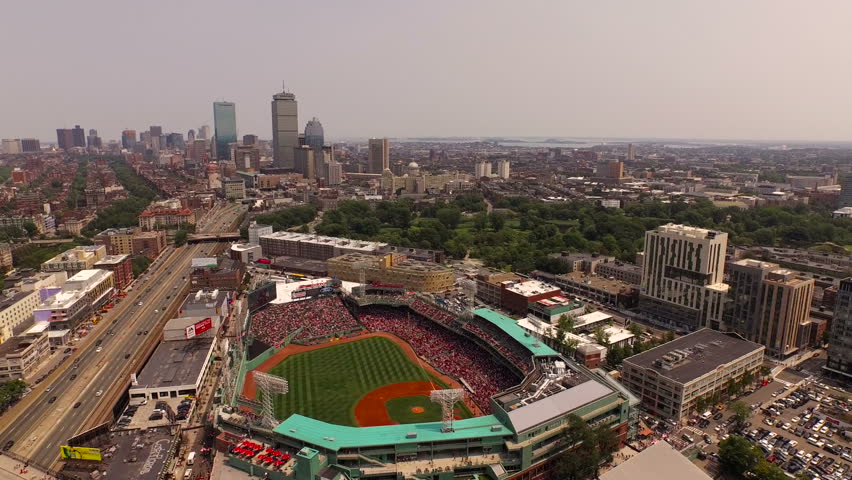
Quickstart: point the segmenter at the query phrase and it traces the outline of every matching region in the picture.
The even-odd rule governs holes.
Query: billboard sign
[[[208,317],[190,326],[186,327],[185,332],[186,334],[185,339],[190,339],[194,337],[211,329],[212,327],[212,318]]]
[[[298,291],[294,291],[290,294],[292,299],[304,298],[307,296],[307,292],[304,290],[296,290]]]
[[[80,447],[64,446],[60,446],[60,457],[66,459],[97,461],[102,461],[101,450],[97,448]]]

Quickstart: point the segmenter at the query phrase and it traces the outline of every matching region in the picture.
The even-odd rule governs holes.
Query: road
[[[111,413],[112,405],[100,405],[114,397],[117,389],[123,391],[129,381],[132,366],[141,361],[144,341],[160,339],[162,326],[170,316],[168,311],[177,309],[182,298],[178,294],[188,283],[188,268],[192,258],[210,253],[216,243],[186,246],[166,251],[133,285],[132,289],[122,301],[116,305],[80,344],[78,351],[19,403],[0,418],[0,445],[5,445],[10,439],[15,441],[12,451],[41,465],[50,466],[58,461],[58,447],[66,443],[68,438],[87,428],[107,411]],[[231,230],[244,209],[228,205],[224,207],[216,207],[202,224],[202,231]],[[97,352],[96,341],[101,341],[102,352]]]

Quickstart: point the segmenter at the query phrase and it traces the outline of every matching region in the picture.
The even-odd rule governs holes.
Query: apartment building
[[[92,269],[95,263],[103,259],[106,255],[106,247],[102,245],[94,245],[90,246],[78,246],[68,250],[42,263],[41,268],[41,272],[55,272],[64,271],[72,275],[82,270]]]
[[[27,381],[37,368],[47,357],[50,351],[50,345],[47,333],[41,332],[12,337],[0,345],[0,383],[21,379]]]
[[[833,319],[831,325],[828,353],[828,360],[824,370],[832,373],[841,375],[847,379],[852,378],[852,277],[841,280],[837,293]]]
[[[0,300],[0,343],[4,342],[11,337],[33,318],[33,311],[40,303],[39,290],[23,291],[8,289],[3,292],[2,300]]]
[[[703,329],[623,360],[621,372],[623,385],[640,399],[644,408],[653,414],[676,421],[681,421],[695,410],[698,398],[708,399],[716,393],[724,393],[729,383],[738,380],[747,373],[756,374],[764,360],[765,347],[743,339],[733,334],[728,334],[708,329]]]
[[[133,276],[132,261],[130,255],[108,255],[101,260],[95,263],[95,268],[111,271],[114,276],[114,285],[116,289],[121,290],[125,289],[133,280]]]
[[[679,330],[692,331],[707,327],[718,329],[722,327],[724,302],[728,291],[728,285],[723,282],[724,267],[727,244],[727,233],[682,225],[668,224],[646,232],[643,269],[639,306],[641,313],[651,320]]]
[[[521,281],[525,278],[517,274],[489,268],[480,270],[475,279],[477,287],[476,293],[476,297],[487,304],[494,306],[500,306],[502,297],[502,284],[505,282],[516,282]]]

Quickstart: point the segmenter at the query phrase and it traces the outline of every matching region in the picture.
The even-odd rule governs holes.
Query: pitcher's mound
[[[412,408],[411,407],[411,412],[415,414],[420,414],[424,413],[425,409],[423,407],[417,406]]]

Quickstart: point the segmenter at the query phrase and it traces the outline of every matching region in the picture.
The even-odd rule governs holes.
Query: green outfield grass
[[[436,422],[441,421],[442,417],[441,407],[437,403],[432,403],[428,397],[423,395],[414,395],[416,396],[401,397],[388,400],[385,404],[385,406],[391,420],[401,424],[428,422]],[[417,415],[410,410],[415,407],[421,407],[425,410]]]
[[[295,413],[331,423],[342,425],[357,426],[354,416],[354,408],[363,395],[377,388],[394,383],[431,380],[430,375],[416,363],[412,362],[400,348],[390,340],[378,336],[357,341],[328,347],[291,356],[272,369],[270,373],[283,377],[289,381],[289,393],[275,399],[276,417],[282,420]]]

